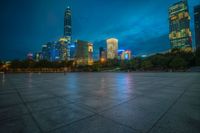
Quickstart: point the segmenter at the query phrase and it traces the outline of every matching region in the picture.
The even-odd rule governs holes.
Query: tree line
[[[105,71],[109,70],[118,71],[179,71],[179,70],[183,71],[196,66],[200,66],[200,49],[198,49],[194,52],[186,52],[178,50],[171,50],[173,51],[165,54],[158,54],[154,55],[144,58],[140,57],[136,57],[130,60],[117,60],[119,59],[108,60],[104,62],[97,61],[96,60],[92,66],[83,66],[77,65],[72,61],[51,62],[46,60],[42,60],[38,62],[37,62],[33,60],[14,60],[12,61],[7,69],[9,70],[24,69],[39,69],[46,68],[57,69],[66,68],[64,67],[70,68],[70,71]],[[0,61],[0,65],[1,71],[3,70],[4,62]]]

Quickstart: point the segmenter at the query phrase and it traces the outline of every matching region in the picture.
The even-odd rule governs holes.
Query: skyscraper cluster
[[[67,7],[66,11],[65,9],[64,20],[64,33],[63,37],[62,37],[58,40],[54,42],[49,42],[46,44],[42,46],[41,52],[39,52],[35,53],[35,60],[37,61],[41,60],[56,61],[66,61],[73,60],[74,58],[74,45],[72,41],[72,23],[71,21],[72,15],[70,7]]]
[[[64,33],[63,37],[58,40],[59,41],[49,42],[42,46],[41,52],[39,52],[35,53],[35,60],[38,61],[42,60],[55,61],[65,61],[74,60],[74,62],[78,65],[92,65],[94,61],[93,56],[94,49],[92,43],[87,41],[80,40],[72,41],[72,12],[69,6],[65,11],[64,18]],[[129,51],[125,51],[119,55],[118,46],[118,40],[114,38],[109,38],[111,39],[106,40],[107,44],[107,50],[102,47],[99,58],[100,58],[100,60],[104,62],[108,59],[116,59],[114,58],[123,59],[130,59],[131,57],[131,52]],[[27,56],[28,58],[29,59],[33,59],[31,58]]]
[[[81,65],[92,65],[94,60],[93,57],[94,50],[92,42],[80,40],[73,41],[72,36],[72,12],[70,8],[71,7],[67,7],[64,14],[64,35],[57,41],[49,42],[42,46],[41,52],[37,52],[34,56],[36,61],[42,60],[55,61],[66,61],[73,60],[76,64]],[[169,7],[169,38],[171,46],[171,49],[178,49],[186,51],[192,51],[192,35],[190,26],[190,22],[191,18],[189,12],[188,4],[187,0],[182,0]],[[121,60],[130,60],[132,57],[132,51],[128,50],[119,49],[119,43],[118,39],[114,38],[110,38],[106,40],[106,47],[99,47],[99,60],[102,62],[106,62],[106,60],[118,59]],[[200,5],[194,7],[194,18],[195,34],[195,38],[196,48],[200,48]],[[33,54],[29,53],[27,56],[28,59],[32,59]]]

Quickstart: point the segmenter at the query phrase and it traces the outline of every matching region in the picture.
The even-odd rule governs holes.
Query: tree
[[[154,67],[155,68],[163,70],[164,69],[168,68],[168,65],[171,59],[169,56],[165,55],[158,54],[156,55],[155,55],[149,58],[151,61]]]
[[[187,67],[187,63],[184,58],[180,57],[176,57],[170,62],[169,66],[173,69],[176,70],[181,69],[185,69]]]
[[[141,67],[143,70],[150,70],[153,66],[152,62],[149,60],[144,60],[143,62],[142,60]]]

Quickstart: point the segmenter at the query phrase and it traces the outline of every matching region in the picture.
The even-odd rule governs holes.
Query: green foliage
[[[185,69],[187,67],[187,63],[184,58],[179,57],[175,57],[170,63],[169,65],[172,69],[176,70],[181,69]]]
[[[116,71],[120,70],[127,71],[148,70],[168,71],[172,69],[175,70],[184,70],[191,67],[196,66],[200,66],[200,49],[197,49],[195,53],[190,52],[186,52],[178,50],[172,50],[174,51],[169,53],[163,54],[158,54],[145,58],[143,58],[137,57],[130,60],[117,60],[119,59],[108,60],[104,62],[98,62],[100,61],[94,62],[95,63],[91,66],[76,66],[73,61],[72,61],[50,62],[46,60],[42,60],[38,62],[36,62],[32,60],[21,60],[23,61],[17,60],[13,60],[10,65],[10,68],[14,69],[21,68],[29,68],[27,69],[36,68],[53,68],[57,69],[66,67],[73,71],[108,71],[106,70],[112,71]]]
[[[153,65],[151,61],[149,60],[146,60],[142,61],[141,65],[141,69],[145,70],[149,70],[152,69]]]

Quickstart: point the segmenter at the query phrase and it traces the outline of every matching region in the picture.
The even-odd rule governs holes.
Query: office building
[[[188,6],[187,0],[181,0],[181,1],[174,4],[169,8],[169,26],[170,30],[169,37],[172,50],[173,49],[178,49],[186,51],[191,51],[192,49],[192,36],[190,28],[190,18]]]
[[[59,60],[62,61],[66,61],[70,59],[70,50],[68,40],[64,37],[62,38],[60,38],[57,44],[57,48],[59,52]]]
[[[131,60],[132,57],[131,52],[130,50],[126,50],[122,52],[121,56],[121,60]]]
[[[200,48],[200,5],[196,6],[194,8],[194,19],[195,33],[195,40],[196,48]]]
[[[70,7],[67,7],[66,11],[65,9],[64,23],[64,37],[68,37],[69,35],[71,38],[72,32],[72,21],[71,23],[72,13]]]
[[[27,55],[27,59],[29,60],[33,60],[33,53],[29,52]]]
[[[92,65],[93,63],[93,44],[89,42],[85,41],[77,40],[75,46],[76,44],[75,57],[75,61],[77,65]]]
[[[74,60],[76,47],[75,43],[71,43],[70,46],[70,60]]]
[[[121,60],[131,60],[132,56],[132,55],[130,50],[125,50],[121,49],[119,50],[118,51],[118,59]]]
[[[107,39],[107,59],[113,59],[117,58],[118,54],[118,40],[114,38],[109,38],[111,39]]]
[[[107,58],[107,54],[105,48],[101,47],[99,49],[99,59],[101,63],[104,63],[105,62]]]

